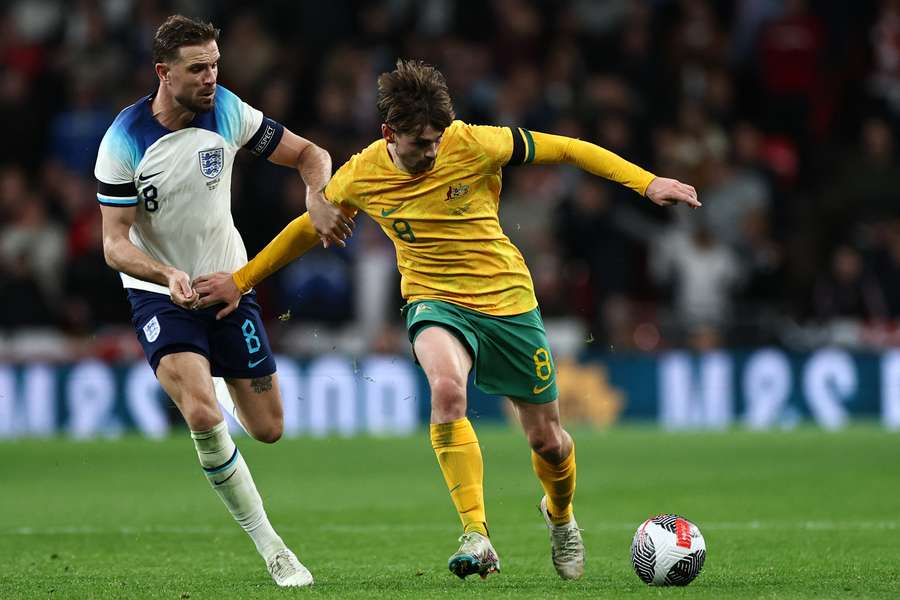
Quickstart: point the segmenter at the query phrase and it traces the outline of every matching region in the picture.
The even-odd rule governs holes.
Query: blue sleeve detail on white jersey
[[[220,135],[229,143],[235,146],[241,146],[240,140],[242,129],[242,102],[238,97],[225,87],[218,84],[216,94],[216,120]]]
[[[136,169],[142,157],[143,153],[134,137],[127,131],[125,125],[117,119],[109,129],[103,141],[106,146],[106,151],[112,156],[108,157],[129,166],[132,171]]]
[[[137,197],[127,198],[111,198],[98,193],[97,196],[98,203],[105,206],[124,207],[136,206],[138,203]]]
[[[152,119],[152,115],[149,109],[149,96],[121,111],[105,133],[99,148],[95,170],[96,180],[110,184],[121,184],[133,181],[136,169],[141,161],[148,146],[165,134],[166,130]]]

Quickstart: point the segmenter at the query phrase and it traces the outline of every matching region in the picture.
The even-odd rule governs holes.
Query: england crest
[[[206,177],[211,179],[216,177],[221,173],[224,162],[224,151],[222,147],[210,150],[204,150],[199,152],[199,160],[201,173]]]
[[[159,336],[161,329],[157,316],[155,316],[143,326],[143,329],[147,342],[152,343],[156,341]]]

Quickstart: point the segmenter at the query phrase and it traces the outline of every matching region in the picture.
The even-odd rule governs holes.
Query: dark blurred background
[[[659,209],[628,190],[565,167],[532,166],[506,169],[500,221],[529,264],[551,338],[564,351],[587,343],[616,350],[706,349],[772,344],[799,351],[834,343],[860,348],[888,346],[900,338],[900,167],[895,146],[900,120],[900,1],[797,0],[608,0],[455,2],[447,0],[213,2],[136,0],[78,1],[6,1],[0,9],[0,126],[7,140],[0,154],[0,359],[99,357],[108,360],[140,358],[121,282],[103,261],[93,168],[99,141],[118,111],[157,87],[149,50],[155,28],[174,11],[210,20],[221,28],[219,82],[265,113],[330,151],[336,167],[381,135],[374,103],[376,77],[401,57],[424,59],[445,72],[459,117],[471,123],[519,126],[591,140],[653,171],[694,184],[704,205],[701,210]],[[362,216],[353,243],[344,251],[315,250],[258,288],[274,342],[280,350],[302,354],[334,349],[354,353],[406,350],[392,244]],[[234,173],[233,213],[251,256],[304,208],[304,189],[294,172],[240,155]]]

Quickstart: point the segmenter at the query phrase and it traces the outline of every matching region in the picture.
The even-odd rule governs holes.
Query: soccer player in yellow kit
[[[476,385],[485,392],[511,398],[532,450],[532,465],[545,493],[539,507],[550,532],[552,561],[561,578],[576,579],[584,573],[584,545],[572,509],[576,478],[574,443],[560,424],[557,397],[556,372],[530,276],[523,257],[500,228],[498,214],[503,166],[566,163],[629,187],[661,206],[680,202],[699,207],[695,189],[672,179],[660,178],[595,145],[583,141],[511,127],[472,126],[456,119],[443,75],[434,68],[417,61],[400,61],[393,72],[382,74],[378,81],[378,106],[383,120],[382,137],[341,166],[325,189],[324,200],[310,202],[309,213],[293,221],[247,265],[233,274],[217,273],[194,281],[203,306],[225,301],[224,315],[255,284],[316,244],[320,236],[310,224],[309,217],[343,227],[338,206],[351,215],[361,210],[375,220],[395,244],[402,293],[407,302],[403,310],[415,357],[425,373],[431,390],[431,443],[463,527],[460,549],[450,557],[448,568],[460,577],[499,571],[500,561],[489,539],[483,492],[483,461],[476,434],[466,416],[466,386],[469,373],[474,368]]]

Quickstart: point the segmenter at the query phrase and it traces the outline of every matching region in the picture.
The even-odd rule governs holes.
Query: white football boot
[[[553,524],[550,518],[547,506],[547,497],[543,496],[540,503],[540,511],[549,530],[551,542],[551,555],[554,566],[559,576],[563,579],[579,579],[584,573],[585,550],[581,532],[573,516],[568,523],[560,525]]]
[[[301,564],[294,553],[289,549],[285,548],[268,559],[267,564],[267,568],[273,579],[279,587],[305,587],[313,584],[313,577],[307,568]]]
[[[462,535],[458,540],[462,543],[458,550],[448,559],[448,567],[451,572],[464,579],[466,576],[478,573],[484,580],[489,573],[500,572],[500,561],[489,539],[480,533],[470,532]]]

